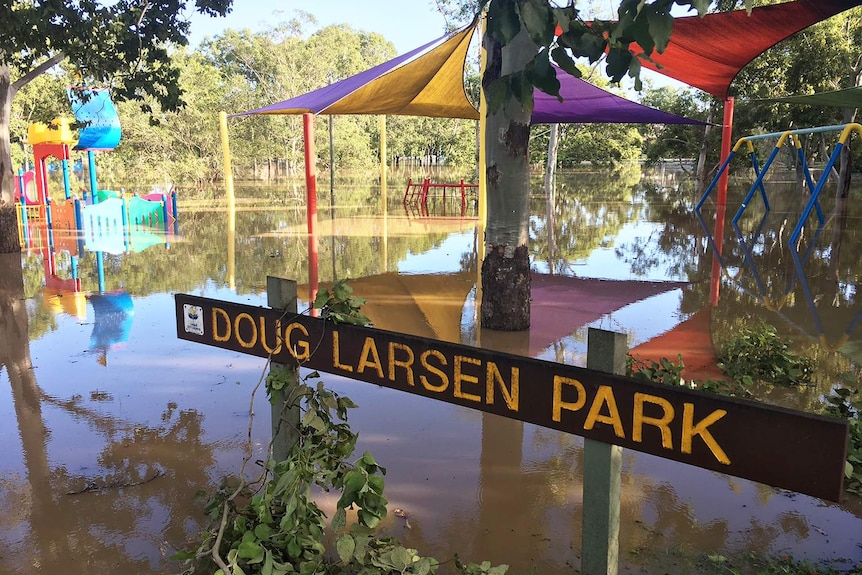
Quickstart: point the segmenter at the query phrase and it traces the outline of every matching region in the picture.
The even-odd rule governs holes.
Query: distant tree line
[[[178,111],[160,111],[156,101],[150,101],[157,123],[135,103],[121,102],[118,107],[124,133],[117,150],[98,156],[100,181],[121,185],[174,182],[205,187],[223,178],[217,112],[238,113],[293,97],[360,72],[397,55],[394,46],[381,35],[356,30],[346,24],[318,28],[313,15],[299,11],[292,19],[260,32],[228,30],[194,49],[178,48],[170,54],[179,69],[186,106]],[[734,83],[734,94],[738,99],[734,136],[792,127],[835,124],[854,120],[856,111],[784,104],[747,102],[751,98],[829,90],[862,85],[862,20],[858,8],[833,18],[787,40],[749,65]],[[560,126],[557,165],[559,169],[576,168],[584,164],[607,165],[641,159],[652,161],[703,158],[705,175],[717,167],[720,129],[685,126],[580,125]],[[303,174],[302,125],[299,116],[266,116],[233,117],[229,123],[236,178],[265,181]],[[476,123],[472,121],[390,116],[387,125],[388,160],[393,167],[440,165],[472,167],[476,156]],[[372,116],[318,117],[316,139],[318,169],[330,170],[329,121],[334,129],[334,169],[345,171],[378,167],[379,122]],[[53,114],[70,114],[64,87],[74,83],[75,71],[45,74],[23,88],[14,102],[11,123],[12,138],[22,144],[13,148],[14,163],[22,165],[29,150],[23,146],[29,122]],[[641,95],[643,103],[683,116],[720,123],[721,102],[695,91],[648,85]],[[548,126],[534,126],[530,152],[531,164],[540,168],[547,160]],[[478,94],[478,69],[468,62],[466,81],[471,98]],[[584,70],[590,81],[610,90],[606,80]],[[822,145],[812,137],[811,154],[822,154]]]

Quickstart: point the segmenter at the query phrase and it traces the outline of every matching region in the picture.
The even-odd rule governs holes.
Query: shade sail
[[[669,44],[662,54],[653,54],[653,63],[641,60],[642,66],[700,89],[722,99],[728,96],[730,84],[743,67],[772,46],[807,27],[853,7],[862,5],[862,0],[796,0],[796,1],[753,8],[750,15],[744,10],[698,16],[675,18]]]
[[[862,86],[840,90],[804,95],[789,96],[763,99],[751,100],[758,102],[779,102],[819,106],[827,106],[857,108],[862,108]]]
[[[478,112],[467,99],[463,86],[464,61],[474,25],[455,33],[441,38],[399,57],[336,83],[296,97],[237,115],[268,114],[376,114],[478,119]],[[704,124],[699,121],[678,116],[642,105],[606,91],[556,68],[562,102],[555,97],[536,90],[532,123],[625,123]]]
[[[675,115],[634,102],[606,91],[571,75],[555,66],[557,77],[560,82],[561,101],[554,97],[538,90],[534,91],[535,106],[531,119],[531,124],[556,123],[619,123],[662,124],[692,124],[703,125],[704,122]]]
[[[376,114],[478,119],[479,114],[466,97],[463,80],[465,58],[475,26],[471,25],[461,30],[437,39],[403,55],[333,84],[296,97],[237,115],[256,114]]]

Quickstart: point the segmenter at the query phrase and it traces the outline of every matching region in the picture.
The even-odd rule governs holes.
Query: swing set
[[[836,344],[831,346],[826,340],[824,327],[804,271],[803,265],[813,252],[826,223],[826,218],[820,203],[820,196],[843,150],[849,143],[854,132],[862,138],[862,124],[850,123],[747,136],[739,139],[696,205],[694,214],[706,232],[706,236],[715,257],[727,278],[736,283],[745,269],[749,269],[760,298],[767,309],[778,313],[786,302],[798,281],[813,318],[821,345],[830,349],[840,348],[849,338],[850,334],[862,321],[862,311],[856,314]],[[762,233],[771,209],[767,188],[764,182],[779,153],[786,144],[793,146],[795,158],[802,172],[805,185],[810,192],[807,200],[790,234],[788,245],[795,273],[787,282],[783,295],[773,303],[754,260],[754,245]],[[737,242],[740,247],[743,263],[736,275],[729,273],[729,266],[707,225],[703,217],[702,208],[715,189],[722,175],[726,173],[734,157],[744,150],[749,157],[755,178],[744,198],[731,220]],[[838,139],[819,176],[815,179],[804,148],[803,135],[838,133]],[[765,213],[748,241],[740,228],[739,222],[754,197],[758,192],[763,202]],[[818,224],[804,250],[800,253],[800,237],[811,215],[814,210]],[[763,164],[759,164],[754,142],[775,140],[774,146]]]

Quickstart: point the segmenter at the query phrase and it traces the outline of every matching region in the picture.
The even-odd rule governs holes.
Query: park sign
[[[175,300],[178,338],[271,359],[277,363],[302,366],[534,424],[837,502],[842,496],[849,424],[841,419],[802,413],[746,400],[719,396],[681,387],[673,387],[582,368],[362,326],[347,325],[277,310],[177,293]]]

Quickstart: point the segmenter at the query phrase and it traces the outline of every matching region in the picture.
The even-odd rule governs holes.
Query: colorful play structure
[[[16,199],[18,207],[20,241],[25,246],[32,246],[36,236],[43,227],[47,232],[47,245],[52,246],[61,233],[74,238],[79,250],[102,251],[121,253],[146,247],[132,244],[158,229],[168,233],[176,227],[177,213],[176,194],[173,189],[157,191],[143,196],[98,188],[95,156],[97,152],[112,151],[122,138],[118,114],[107,90],[86,88],[69,88],[68,93],[76,123],[84,125],[75,135],[69,118],[57,118],[49,125],[37,123],[29,125],[26,143],[33,147],[33,169],[19,172]],[[71,191],[69,164],[72,150],[86,152],[89,177],[89,189],[83,189],[80,198]],[[52,198],[49,188],[49,162],[52,157],[60,162],[63,181],[63,198]],[[151,245],[149,237],[142,243]]]

